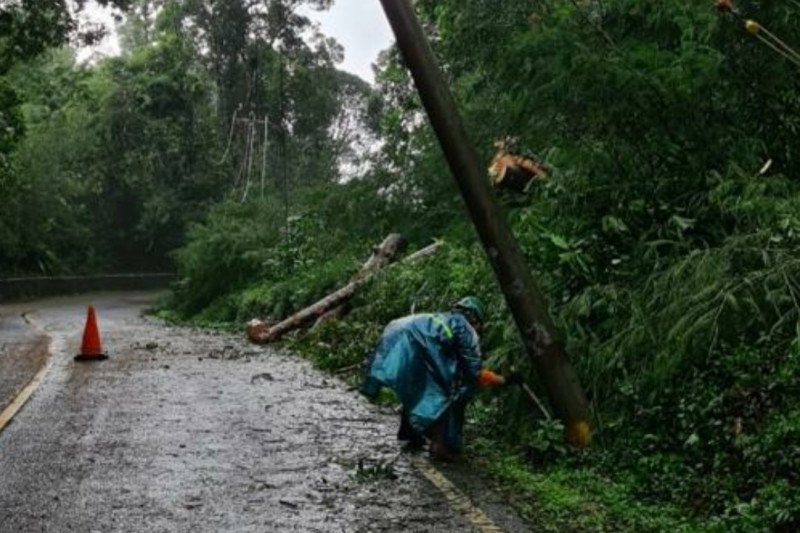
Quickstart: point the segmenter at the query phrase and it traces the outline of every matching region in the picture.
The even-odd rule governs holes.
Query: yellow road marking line
[[[0,434],[41,384],[52,363],[52,358],[50,353],[48,357],[46,364],[38,371],[34,377],[22,390],[14,399],[0,414]],[[39,327],[27,316],[29,312],[23,314],[24,321],[36,329],[43,330]],[[49,353],[51,339],[47,336],[47,344],[45,348]]]
[[[44,377],[51,365],[51,360],[49,360],[43,367],[6,408],[0,414],[0,433],[4,429],[40,385]]]
[[[445,497],[452,508],[465,516],[479,533],[503,533],[503,530],[494,523],[482,510],[475,506],[468,496],[463,493],[459,489],[428,461],[419,457],[412,457],[411,461],[414,467],[428,479]]]

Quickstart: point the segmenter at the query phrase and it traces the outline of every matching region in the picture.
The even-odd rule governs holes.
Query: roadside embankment
[[[171,273],[150,273],[140,274],[119,274],[87,276],[40,277],[0,279],[0,302],[17,301],[47,296],[65,295],[101,291],[152,290],[166,287],[175,280],[175,275]]]

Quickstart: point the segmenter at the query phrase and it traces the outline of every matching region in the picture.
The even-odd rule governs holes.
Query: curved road
[[[242,531],[501,531],[525,531],[523,524],[484,492],[480,500],[491,520],[460,493],[454,494],[446,478],[421,458],[400,454],[393,438],[396,416],[371,406],[338,381],[318,373],[301,360],[247,344],[240,337],[184,328],[173,328],[139,315],[155,296],[151,293],[108,293],[0,307],[0,410],[47,363],[41,385],[0,435],[0,531],[148,531]],[[103,346],[112,358],[102,363],[74,364],[88,300],[97,307]],[[51,358],[42,348],[49,343]]]

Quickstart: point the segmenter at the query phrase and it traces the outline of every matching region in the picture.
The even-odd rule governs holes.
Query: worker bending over
[[[522,383],[521,375],[514,373],[505,378],[482,367],[479,337],[485,317],[485,307],[477,297],[466,297],[458,302],[451,313],[416,314],[392,321],[385,329],[374,353],[367,364],[365,381],[360,391],[368,397],[375,398],[383,385],[392,388],[403,405],[398,439],[407,441],[410,448],[422,448],[426,436],[430,441],[430,453],[435,459],[452,460],[460,451],[465,408],[478,387],[497,387]]]

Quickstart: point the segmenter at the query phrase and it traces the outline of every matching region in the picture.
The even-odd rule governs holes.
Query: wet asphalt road
[[[238,336],[170,327],[139,315],[153,294],[98,294],[93,296],[55,299],[19,306],[0,306],[0,335],[19,348],[25,339],[51,338],[51,365],[40,388],[0,436],[0,532],[69,531],[237,532],[294,531],[472,531],[470,523],[450,506],[440,492],[420,475],[394,440],[396,416],[370,405],[339,381],[318,373],[302,360],[249,344]],[[96,304],[104,347],[112,359],[94,364],[74,364],[87,303]],[[12,390],[43,361],[27,362],[5,390]],[[388,464],[396,479],[369,475],[370,467]],[[39,330],[8,323],[26,309],[30,320]],[[511,515],[499,517],[517,532],[523,528]],[[7,359],[14,350],[8,349],[0,354]],[[368,470],[359,475],[359,462]]]

